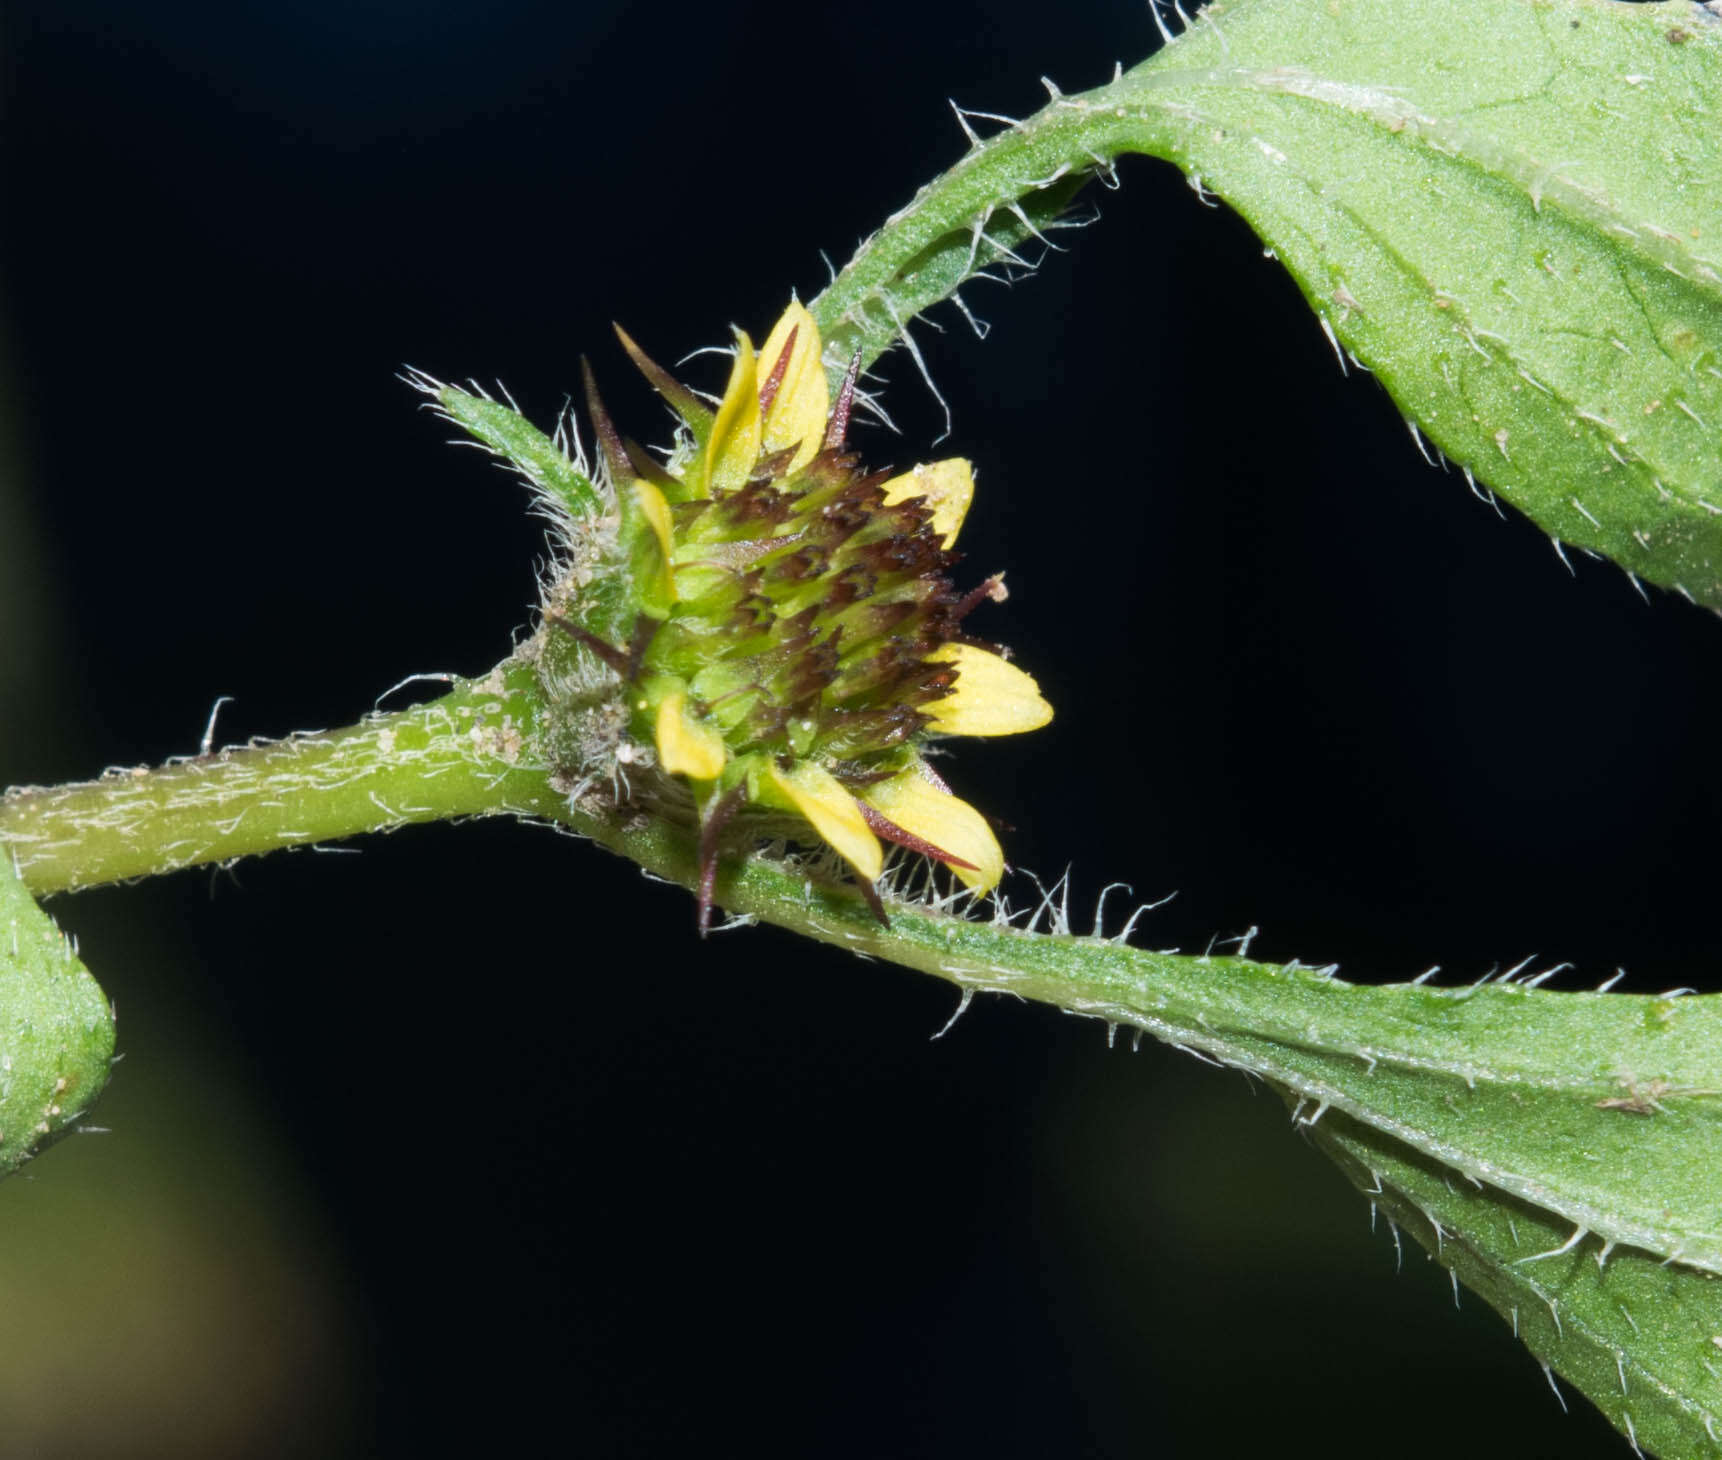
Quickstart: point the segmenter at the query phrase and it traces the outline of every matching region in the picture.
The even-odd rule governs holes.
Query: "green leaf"
[[[10,1174],[74,1125],[91,1106],[107,1082],[114,1049],[113,1013],[102,991],[74,953],[68,940],[34,903],[7,858],[0,858],[0,1176]]]
[[[1349,985],[1325,969],[1275,968],[1239,959],[1153,953],[1062,932],[1067,919],[1048,902],[1053,935],[955,919],[917,906],[887,902],[892,926],[883,931],[794,875],[756,864],[719,885],[720,901],[861,952],[931,971],[966,988],[1006,992],[1147,1031],[1161,1040],[1266,1078],[1290,1094],[1296,1117],[1391,1217],[1437,1250],[1455,1274],[1500,1309],[1535,1353],[1584,1391],[1624,1433],[1672,1458],[1722,1454],[1712,1439],[1722,1417],[1722,1148],[1722,996],[1657,997],[1553,992],[1504,981],[1454,988]],[[680,856],[656,865],[685,878]]]
[[[594,478],[572,434],[548,437],[512,406],[418,375],[409,375],[409,381],[434,399],[437,412],[469,433],[481,446],[521,475],[532,489],[541,514],[551,522],[553,542],[566,565],[561,580],[570,597],[554,607],[603,641],[625,645],[643,606],[638,582],[650,566],[661,580],[653,601],[663,593],[664,568],[652,557],[655,542],[634,501],[618,503],[606,484]],[[560,644],[553,653],[566,657],[577,651]]]
[[[599,523],[612,508],[593,481],[585,463],[533,425],[518,410],[481,395],[415,375],[408,379],[435,400],[438,413],[461,427],[498,458],[508,463],[528,482],[542,503],[555,514],[559,526]]]
[[[1722,997],[1557,993],[1504,980],[1457,988],[1349,985],[1325,969],[1271,967],[1241,959],[1155,953],[1067,933],[1064,913],[1048,899],[1052,934],[955,918],[934,909],[887,899],[890,928],[880,929],[857,899],[761,858],[719,872],[721,903],[859,952],[929,971],[968,990],[1002,991],[1129,1027],[1268,1079],[1290,1092],[1300,1123],[1337,1155],[1394,1219],[1434,1243],[1437,1222],[1444,1261],[1505,1313],[1536,1352],[1587,1393],[1625,1433],[1673,1458],[1722,1453],[1710,1444],[1722,1358],[1717,1300],[1722,1241]],[[666,876],[688,883],[696,875],[690,837],[665,827],[610,828],[565,809],[558,815]]]
[[[1336,345],[1375,373],[1422,435],[1562,541],[1609,556],[1633,573],[1722,608],[1722,19],[1688,0],[1639,5],[1607,0],[1231,0],[1206,8],[1185,35],[1107,87],[1063,98],[973,150],[880,230],[811,308],[827,332],[869,322],[868,349],[963,278],[949,263],[992,229],[1052,201],[1072,176],[1132,151],[1168,158],[1240,211],[1292,273]],[[1259,341],[1240,340],[1238,355],[1250,389],[1269,379]]]
[[[1722,1454],[1722,1278],[1673,1264],[1631,1247],[1608,1253],[1593,1239],[1551,1256],[1538,1255],[1563,1246],[1563,1227],[1547,1213],[1492,1189],[1459,1180],[1439,1164],[1341,1115],[1316,1124],[1313,1138],[1396,1227],[1409,1231],[1457,1280],[1489,1301],[1540,1362],[1582,1390],[1635,1445],[1672,1458]]]
[[[1007,929],[893,910],[893,929],[873,952],[978,986],[1007,990],[1135,1026],[1273,1081],[1303,1101],[1302,1119],[1316,1123],[1330,1110],[1341,1111],[1454,1170],[1535,1204],[1567,1224],[1558,1246],[1583,1231],[1609,1244],[1632,1244],[1699,1269],[1722,1271],[1722,996],[1653,997],[1595,993],[1552,993],[1504,981],[1447,989],[1414,984],[1364,986],[1341,981],[1328,970],[1280,969],[1239,959],[1175,957],[1079,938],[1035,938]],[[927,962],[910,956],[924,943]]]
[[[1722,22],[1692,3],[1629,5],[1607,0],[1347,0],[1342,4],[1259,0],[1210,9],[1209,19],[1143,67],[1135,80],[1165,82],[1153,105],[1182,112],[1168,154],[1237,208],[1278,253],[1331,333],[1375,373],[1426,437],[1562,540],[1602,552],[1637,574],[1722,606]]]
[[[1569,1224],[1560,1242],[1586,1232],[1609,1244],[1634,1244],[1695,1267],[1722,1272],[1722,996],[1667,999],[1598,994],[1546,994],[1509,984],[1456,989],[1335,984],[1331,998],[1263,1020],[1259,994],[1248,1022],[1207,1021],[1226,1032],[1224,1058],[1295,1088],[1313,1122],[1325,1105],[1345,1111],[1468,1177],[1482,1180],[1557,1214]]]

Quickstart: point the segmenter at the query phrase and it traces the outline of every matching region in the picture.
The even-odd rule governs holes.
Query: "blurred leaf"
[[[10,1174],[80,1120],[106,1085],[114,1048],[114,1017],[105,995],[74,953],[70,942],[35,904],[7,860],[0,861],[0,1176]]]
[[[52,668],[60,661],[52,646],[58,631],[49,608],[52,575],[27,498],[29,483],[17,391],[9,361],[10,342],[4,316],[0,314],[0,758],[9,763],[28,743],[34,727],[23,724],[26,717],[51,721],[54,714],[48,700]]]

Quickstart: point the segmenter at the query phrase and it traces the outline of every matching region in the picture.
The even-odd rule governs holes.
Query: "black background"
[[[302,854],[54,903],[118,1003],[126,1058],[102,1115],[115,1134],[49,1156],[30,1191],[82,1163],[90,1202],[108,1201],[102,1166],[160,1135],[143,1090],[183,1116],[167,1164],[194,1188],[290,1205],[322,1303],[291,1358],[256,1350],[276,1403],[220,1440],[249,1454],[410,1455],[431,1446],[649,1456],[724,1449],[826,1455],[1620,1455],[1622,1446],[1580,1400],[1568,1420],[1502,1324],[1414,1254],[1396,1279],[1389,1240],[1265,1093],[1157,1047],[1109,1050],[1100,1025],[987,999],[933,1043],[956,998],[942,983],[756,930],[696,943],[689,898],[586,846],[508,824],[408,831],[345,857]],[[1107,77],[1156,43],[1142,5],[883,0],[858,8],[787,4],[62,4],[6,7],[2,287],[11,492],[39,656],[13,677],[0,781],[49,782],[193,751],[218,693],[225,740],[348,722],[408,673],[485,670],[529,616],[541,539],[515,483],[446,440],[396,370],[501,381],[545,424],[590,353],[628,429],[650,437],[663,418],[612,342],[613,317],[664,360],[769,322],[963,146],[946,101],[1014,115]],[[1091,228],[1020,288],[969,291],[994,332],[983,344],[949,311],[918,336],[981,490],[963,538],[973,576],[1006,567],[1014,596],[987,618],[1059,708],[1046,732],[964,749],[952,772],[965,795],[1017,826],[1006,847],[1019,865],[1071,874],[1082,922],[1109,880],[1173,901],[1145,922],[1143,942],[1190,948],[1258,926],[1257,956],[1339,962],[1351,978],[1400,980],[1439,962],[1455,982],[1531,955],[1578,966],[1555,986],[1714,987],[1717,674],[1722,624],[1577,554],[1571,576],[1541,533],[1423,464],[1384,393],[1341,372],[1291,282],[1229,211],[1204,209],[1173,168],[1135,161]],[[117,1410],[111,1453],[219,1453],[193,1416],[82,1363],[64,1404]],[[924,460],[943,417],[905,357],[885,364],[901,434],[860,437],[878,465]],[[220,1329],[156,1356],[169,1376],[215,1363]],[[267,1330],[299,1284],[243,1274]]]

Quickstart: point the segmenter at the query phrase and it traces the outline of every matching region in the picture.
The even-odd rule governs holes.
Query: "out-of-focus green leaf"
[[[11,1173],[70,1127],[88,1110],[106,1084],[114,1048],[114,1021],[109,1003],[64,936],[32,900],[7,859],[0,859],[0,1176]]]

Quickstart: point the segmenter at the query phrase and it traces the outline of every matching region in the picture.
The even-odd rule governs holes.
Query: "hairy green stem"
[[[1341,1109],[1459,1169],[1559,1211],[1607,1240],[1637,1242],[1722,1272],[1722,1215],[1693,1157],[1722,1162],[1714,999],[1652,1000],[1540,994],[1512,985],[1458,989],[1356,986],[1333,978],[1333,969],[1277,968],[1242,959],[1147,952],[1101,936],[1076,936],[1062,908],[1045,908],[1046,932],[1030,932],[1002,918],[962,917],[920,900],[887,897],[890,926],[880,926],[852,887],[827,879],[797,860],[752,853],[728,857],[720,869],[716,900],[731,913],[770,922],[819,940],[941,976],[965,989],[1007,992],[1145,1031],[1265,1076],[1309,1099],[1313,1110]],[[147,772],[119,772],[83,786],[15,793],[0,803],[0,833],[29,889],[44,893],[396,827],[411,821],[510,813],[560,824],[687,888],[698,881],[697,847],[690,829],[596,794],[572,798],[554,788],[534,753],[544,706],[529,669],[508,664],[433,703],[336,732],[232,751]],[[1671,1165],[1692,1175],[1689,1192],[1668,1181],[1641,1202],[1622,1202],[1605,1176],[1566,1166],[1565,1146],[1580,1129],[1592,1147],[1630,1136],[1639,1162],[1667,1141]],[[1630,1080],[1657,1081],[1659,1103],[1689,1111],[1694,1124],[1654,1120],[1627,1131],[1607,1102],[1632,1098]],[[1548,1128],[1546,1143],[1507,1133],[1511,1112],[1530,1111]]]
[[[1174,116],[1156,98],[1191,83],[1181,72],[1154,74],[1139,69],[1109,86],[1080,96],[1059,97],[1032,118],[973,146],[953,167],[925,186],[860,247],[854,257],[809,307],[827,343],[827,360],[835,378],[858,348],[865,368],[901,339],[913,349],[907,327],[912,320],[939,301],[954,297],[967,279],[1030,267],[1023,251],[1042,247],[1082,186],[1098,168],[1109,176],[1113,159],[1127,151],[1171,155],[1176,136]]]
[[[1518,1300],[1514,1272],[1554,1250],[1585,1254],[1532,1292],[1568,1315],[1568,1329],[1525,1329],[1537,1356],[1590,1391],[1618,1423],[1647,1437],[1705,1432],[1722,1422],[1722,1386],[1681,1367],[1681,1356],[1712,1331],[1722,1279],[1722,1219],[1711,1173],[1722,1166],[1720,1001],[1544,993],[1509,983],[1455,988],[1349,985],[1323,969],[1144,951],[1105,937],[1076,935],[1062,906],[1042,904],[1045,933],[904,897],[886,897],[889,926],[880,926],[856,892],[795,859],[743,851],[721,865],[716,899],[727,911],[942,977],[965,991],[1003,991],[1135,1029],[1265,1078],[1287,1091],[1302,1124],[1343,1117],[1368,1131],[1378,1153],[1352,1174],[1422,1239],[1431,1231],[1437,1257],[1507,1310]],[[692,888],[699,874],[696,840],[686,827],[614,802],[608,787],[558,789],[539,756],[545,706],[531,669],[511,662],[425,706],[372,718],[345,730],[222,752],[150,770],[113,772],[87,785],[16,791],[0,800],[0,840],[38,895],[398,827],[405,822],[507,813],[560,825],[626,856],[657,876]],[[1674,1296],[1651,1304],[1634,1291],[1628,1322],[1648,1337],[1599,1345],[1571,1319],[1597,1307],[1599,1324],[1622,1305],[1617,1283],[1601,1290],[1587,1275],[1619,1242],[1652,1254],[1633,1261]],[[1486,1257],[1447,1239],[1414,1175],[1429,1168],[1474,1182],[1472,1225],[1496,1235]],[[1657,1377],[1628,1399],[1597,1390],[1598,1354]],[[1542,1215],[1515,1226],[1519,1202]]]
[[[0,799],[0,838],[30,889],[39,895],[100,885],[421,822],[507,810],[533,812],[554,799],[542,779],[519,768],[519,715],[531,709],[519,700],[520,687],[494,675],[464,684],[437,702],[398,713],[374,716],[350,728],[243,747],[169,763],[156,770],[112,770],[96,781],[50,788],[18,788]]]

